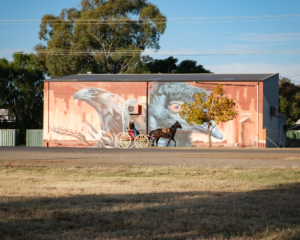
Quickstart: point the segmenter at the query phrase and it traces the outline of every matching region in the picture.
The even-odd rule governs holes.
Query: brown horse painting
[[[161,137],[164,138],[168,138],[169,140],[166,146],[169,146],[171,140],[173,140],[176,147],[176,142],[174,138],[176,133],[177,129],[178,128],[182,129],[182,127],[178,121],[176,121],[175,124],[172,125],[171,128],[161,129],[157,129],[150,132],[149,135],[154,138],[152,146],[154,146],[155,141],[156,141],[156,145],[158,148],[158,142]]]

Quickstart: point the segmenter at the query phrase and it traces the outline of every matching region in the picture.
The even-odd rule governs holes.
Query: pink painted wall
[[[49,82],[45,82],[44,93],[44,146],[55,147],[115,147],[114,140],[117,133],[125,131],[130,120],[134,118],[136,127],[140,132],[146,134],[146,97],[147,83],[143,82]],[[259,122],[257,122],[257,82],[244,84],[249,86],[241,86],[223,85],[224,95],[234,99],[237,105],[239,113],[235,120],[218,125],[216,135],[212,140],[214,146],[237,146],[256,147],[257,141],[257,123],[259,130],[260,147],[264,147],[265,136],[262,127],[262,108],[263,84],[259,85]],[[176,120],[181,101],[185,99],[195,91],[205,91],[209,94],[216,86],[212,84],[182,83],[149,83],[149,129],[167,127]],[[191,128],[181,121],[183,128],[176,136],[181,146],[207,146],[208,136],[199,128]],[[128,105],[137,104],[142,106],[141,115],[129,115],[127,111]],[[225,84],[243,84],[243,83],[229,83]]]

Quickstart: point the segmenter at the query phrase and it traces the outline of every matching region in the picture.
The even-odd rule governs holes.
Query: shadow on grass
[[[254,239],[269,237],[279,239],[300,239],[300,184],[278,185],[278,188],[239,193],[231,192],[183,192],[175,193],[171,192],[144,194],[118,194],[86,195],[52,198],[4,198],[4,203],[0,203],[0,238],[7,239],[108,239],[116,238],[129,239],[185,239],[206,238],[227,239],[231,237]]]

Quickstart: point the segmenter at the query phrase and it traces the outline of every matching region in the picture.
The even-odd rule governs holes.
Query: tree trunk
[[[209,147],[212,147],[211,142],[211,133],[209,129],[208,128],[207,132],[209,140]]]

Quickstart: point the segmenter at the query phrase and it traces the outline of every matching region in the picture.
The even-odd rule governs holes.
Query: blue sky
[[[281,76],[289,77],[300,74],[300,0],[253,0],[249,1],[233,0],[213,0],[209,1],[195,0],[149,0],[154,4],[158,6],[161,12],[167,16],[168,20],[166,32],[161,37],[160,43],[161,47],[160,51],[152,56],[156,58],[165,58],[172,55],[180,60],[189,59],[195,60],[206,68],[216,73],[246,73],[279,72]],[[53,0],[49,1],[33,0],[0,0],[0,20],[40,20],[44,14],[59,14],[63,8],[77,7],[81,0]],[[38,39],[39,23],[18,23],[10,24],[0,21],[0,56],[11,60],[11,52],[18,49],[31,49],[41,41]],[[300,75],[290,78],[296,83],[300,83]]]

